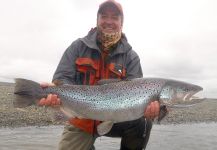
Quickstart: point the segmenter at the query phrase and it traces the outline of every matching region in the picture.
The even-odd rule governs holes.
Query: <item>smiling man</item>
[[[99,6],[97,17],[97,27],[93,28],[84,38],[80,38],[72,43],[64,53],[54,75],[53,80],[53,85],[62,84],[79,84],[92,85],[97,84],[98,81],[102,79],[126,79],[139,78],[143,76],[139,57],[130,45],[122,31],[124,17],[122,7],[120,4],[113,0],[107,0]],[[152,122],[149,120],[153,119],[159,115],[159,103],[156,101],[150,104],[144,112],[144,117],[136,120],[118,123],[115,123],[109,132],[105,134],[105,136],[114,137],[121,137],[121,150],[141,150],[146,148],[152,126]],[[83,119],[74,117],[70,119],[64,129],[61,140],[59,144],[59,150],[87,150],[94,149],[94,145],[95,139],[99,136],[96,129],[101,122],[97,120]],[[45,99],[40,99],[40,105],[61,105],[61,100],[55,95],[50,95]],[[45,84],[44,87],[50,86],[49,84]]]
[[[108,3],[109,2],[102,4],[98,11],[97,20],[97,38],[102,47],[101,46],[102,50],[107,50],[117,43],[121,38],[122,32],[123,16],[123,12],[121,6],[118,4],[116,4],[116,7],[115,7],[111,5],[115,5],[112,2]]]

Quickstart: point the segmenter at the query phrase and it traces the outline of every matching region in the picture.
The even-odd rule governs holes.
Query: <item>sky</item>
[[[154,77],[169,78],[188,82],[199,85],[204,89],[200,96],[204,97],[217,98],[217,8],[217,0],[133,0],[116,0],[122,4],[124,15],[123,31],[126,35],[130,44],[140,57],[144,77]],[[62,55],[67,47],[76,39],[85,36],[90,29],[96,25],[96,16],[99,4],[104,0],[7,0],[0,0],[0,81],[12,82],[14,78],[25,78],[41,82],[51,82],[53,75]]]

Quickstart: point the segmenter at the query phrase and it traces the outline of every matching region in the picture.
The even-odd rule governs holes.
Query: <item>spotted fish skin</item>
[[[126,121],[134,120],[139,118],[144,115],[144,111],[149,103],[154,100],[158,100],[162,104],[170,105],[174,105],[183,101],[190,101],[190,98],[196,93],[202,90],[202,88],[196,85],[179,81],[169,79],[157,78],[139,78],[125,81],[114,82],[102,85],[96,85],[92,86],[86,85],[65,85],[53,87],[49,87],[40,91],[37,97],[43,96],[50,93],[56,94],[60,97],[62,104],[62,108],[69,113],[74,113],[85,118],[103,121],[121,122]],[[15,94],[22,95],[23,93],[19,91],[19,88],[15,88]],[[24,79],[17,79],[17,83],[21,82],[18,80],[26,80]],[[27,82],[24,84],[32,84]],[[17,87],[21,87],[18,84]]]

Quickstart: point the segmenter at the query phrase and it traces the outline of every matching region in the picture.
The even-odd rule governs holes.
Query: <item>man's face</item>
[[[111,33],[118,32],[122,30],[122,19],[116,8],[108,7],[107,7],[102,11],[103,12],[99,14],[97,22],[97,25],[100,30],[105,33]]]

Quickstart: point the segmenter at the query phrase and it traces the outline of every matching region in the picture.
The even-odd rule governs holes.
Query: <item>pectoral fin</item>
[[[167,105],[161,105],[160,108],[160,110],[157,122],[158,122],[159,125],[160,123],[160,121],[168,114],[168,110],[166,106]]]
[[[102,123],[97,126],[97,131],[99,135],[103,135],[109,132],[111,129],[114,123],[115,122],[110,121],[106,121]]]

